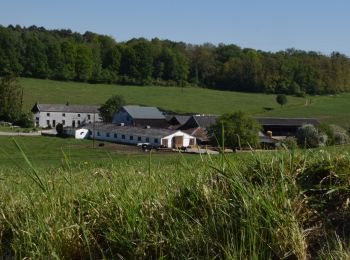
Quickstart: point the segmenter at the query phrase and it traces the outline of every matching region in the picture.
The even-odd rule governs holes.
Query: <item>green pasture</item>
[[[102,104],[111,96],[116,94],[121,95],[125,98],[128,104],[132,104],[156,106],[164,110],[180,113],[192,113],[221,114],[241,110],[253,115],[280,117],[315,117],[326,122],[335,123],[345,126],[349,123],[350,117],[350,110],[347,108],[350,103],[350,93],[325,96],[315,96],[304,98],[293,97],[289,96],[287,105],[280,107],[275,100],[275,95],[212,90],[203,88],[187,87],[131,86],[79,83],[25,78],[21,78],[20,81],[24,88],[24,109],[29,110],[35,102],[44,103],[66,103],[67,101],[73,104]]]

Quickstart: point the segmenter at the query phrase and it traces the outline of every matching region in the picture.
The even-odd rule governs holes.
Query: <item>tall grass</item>
[[[349,249],[345,236],[335,230],[328,233],[326,223],[321,233],[317,227],[322,221],[314,223],[308,220],[313,217],[312,199],[299,182],[304,173],[311,175],[310,171],[325,161],[332,165],[345,165],[350,159],[347,155],[331,155],[319,152],[295,153],[252,154],[239,158],[230,156],[191,158],[179,155],[167,164],[161,164],[149,157],[149,162],[127,161],[111,162],[103,166],[87,163],[73,164],[66,159],[63,167],[49,171],[35,171],[46,186],[45,192],[39,183],[21,171],[0,171],[0,257],[44,259],[80,259],[84,258],[147,259],[213,259],[217,258],[236,259],[305,259],[313,257],[348,255]],[[348,167],[342,167],[342,174],[350,175]],[[316,236],[319,244],[314,244]],[[329,195],[325,194],[325,202]]]

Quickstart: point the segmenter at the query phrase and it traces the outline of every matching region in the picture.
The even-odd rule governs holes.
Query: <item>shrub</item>
[[[303,148],[314,148],[319,146],[323,146],[326,144],[327,140],[327,135],[324,133],[320,131],[314,126],[310,124],[306,124],[304,125],[298,129],[296,136],[298,145]]]
[[[282,140],[281,145],[286,148],[290,150],[293,150],[298,148],[298,144],[296,138],[292,137],[287,137],[286,139]]]
[[[19,119],[15,121],[15,124],[23,128],[33,128],[34,126],[34,124],[31,114],[28,114],[22,113],[19,118]]]
[[[287,96],[284,94],[278,94],[276,97],[276,102],[281,105],[281,107],[287,103]]]
[[[329,127],[332,133],[332,143],[336,145],[345,144],[349,143],[350,141],[349,135],[348,135],[346,130],[343,128],[337,125],[330,125]]]

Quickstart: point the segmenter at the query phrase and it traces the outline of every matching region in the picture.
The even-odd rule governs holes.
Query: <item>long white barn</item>
[[[49,127],[55,127],[59,123],[66,127],[79,127],[80,125],[97,122],[101,122],[102,120],[99,113],[99,106],[89,105],[81,105],[59,104],[35,104],[32,109],[33,117],[34,122],[36,127],[40,127],[44,128]]]
[[[66,133],[74,136],[78,139],[87,138],[93,138],[97,140],[106,141],[129,144],[148,143],[155,146],[161,145],[168,148],[187,147],[196,145],[196,138],[188,134],[178,130],[174,130],[155,128],[125,126],[114,124],[107,124],[97,123],[84,126],[83,127],[72,132],[72,129],[67,129]]]

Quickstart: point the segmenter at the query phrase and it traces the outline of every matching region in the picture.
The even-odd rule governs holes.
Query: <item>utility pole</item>
[[[95,114],[96,114],[94,111],[93,122],[93,129],[92,133],[93,139],[93,148],[95,148]]]

